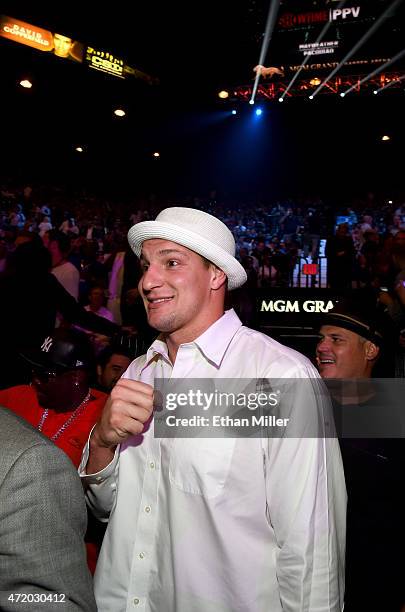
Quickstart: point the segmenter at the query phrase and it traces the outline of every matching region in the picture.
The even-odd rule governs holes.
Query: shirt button
[[[133,601],[134,606],[138,605],[140,602],[139,598],[134,598]]]
[[[151,512],[151,508],[150,506],[146,506],[144,510],[145,510],[146,513],[150,513]]]
[[[145,553],[144,552],[140,552],[139,554],[139,558],[142,559],[146,558],[145,557]]]
[[[149,464],[150,469],[153,469],[151,470],[155,469],[155,464],[152,460]]]

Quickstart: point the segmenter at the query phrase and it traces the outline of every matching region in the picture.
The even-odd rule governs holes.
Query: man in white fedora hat
[[[346,493],[340,454],[336,439],[313,435],[299,436],[295,427],[288,432],[290,418],[279,420],[286,424],[285,434],[256,436],[248,427],[245,435],[215,437],[208,403],[200,410],[212,427],[207,438],[203,427],[191,434],[181,418],[171,436],[157,437],[165,411],[156,405],[157,380],[181,382],[204,378],[217,393],[217,388],[239,388],[244,379],[267,381],[271,389],[274,382],[286,379],[308,383],[306,390],[289,395],[289,413],[292,422],[299,414],[306,422],[318,414],[320,378],[312,364],[302,355],[256,331],[244,327],[233,310],[224,311],[225,292],[243,285],[247,275],[235,256],[235,244],[231,232],[218,218],[196,209],[174,207],[162,211],[154,221],[142,221],[131,228],[128,235],[130,245],[141,261],[143,273],[139,286],[150,325],[161,332],[145,355],[136,359],[115,386],[84,452],[81,469],[89,505],[98,518],[109,522],[94,579],[98,611],[197,612],[339,611],[343,604]],[[192,395],[186,404],[177,397],[184,415],[193,410]]]

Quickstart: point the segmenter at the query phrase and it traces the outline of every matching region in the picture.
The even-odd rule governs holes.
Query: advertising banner
[[[119,78],[125,78],[124,69],[124,62],[121,58],[114,56],[111,52],[89,46],[87,46],[85,53],[85,62],[90,68],[113,75]]]
[[[31,47],[41,51],[50,52],[59,57],[70,59],[77,62],[82,62],[83,54],[83,45],[69,37],[58,33],[54,33],[23,21],[6,16],[0,16],[0,35],[5,38]]]

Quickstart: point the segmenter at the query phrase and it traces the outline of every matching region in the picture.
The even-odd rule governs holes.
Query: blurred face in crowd
[[[94,287],[89,293],[89,303],[95,311],[96,310],[97,310],[104,305],[105,297],[105,293],[103,288],[99,287]]]
[[[360,241],[362,237],[362,233],[360,229],[357,227],[356,227],[352,230],[351,234],[354,241]]]
[[[341,223],[343,224],[339,224],[337,228],[337,235],[339,235],[343,236],[348,234],[348,225],[345,223]]]
[[[99,384],[106,390],[111,391],[112,389],[131,363],[131,359],[125,355],[114,353],[104,367],[97,365],[98,380]]]
[[[63,412],[71,410],[75,408],[80,404],[88,390],[88,377],[86,371],[79,369],[61,372],[38,370],[34,370],[32,376],[32,384],[36,391],[40,407],[52,409],[58,412]]]
[[[333,378],[366,378],[370,377],[373,364],[378,355],[379,349],[370,341],[365,339],[353,332],[337,326],[325,325],[320,328],[320,334],[321,338],[316,349],[316,359],[321,376],[326,379]]]

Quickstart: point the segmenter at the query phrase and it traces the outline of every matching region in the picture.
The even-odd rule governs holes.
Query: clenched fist
[[[116,446],[132,435],[136,435],[142,432],[145,424],[152,415],[153,407],[153,388],[145,383],[121,378],[114,387],[105,405],[100,419],[93,430],[90,441],[90,455],[86,470],[88,474],[97,472],[104,468],[111,460],[114,454]]]
[[[121,378],[114,387],[104,407],[102,415],[100,420],[96,426],[94,433],[97,438],[99,445],[106,447],[116,446],[130,436],[143,432],[144,424],[150,418],[153,408],[153,388],[149,385],[145,383]]]

